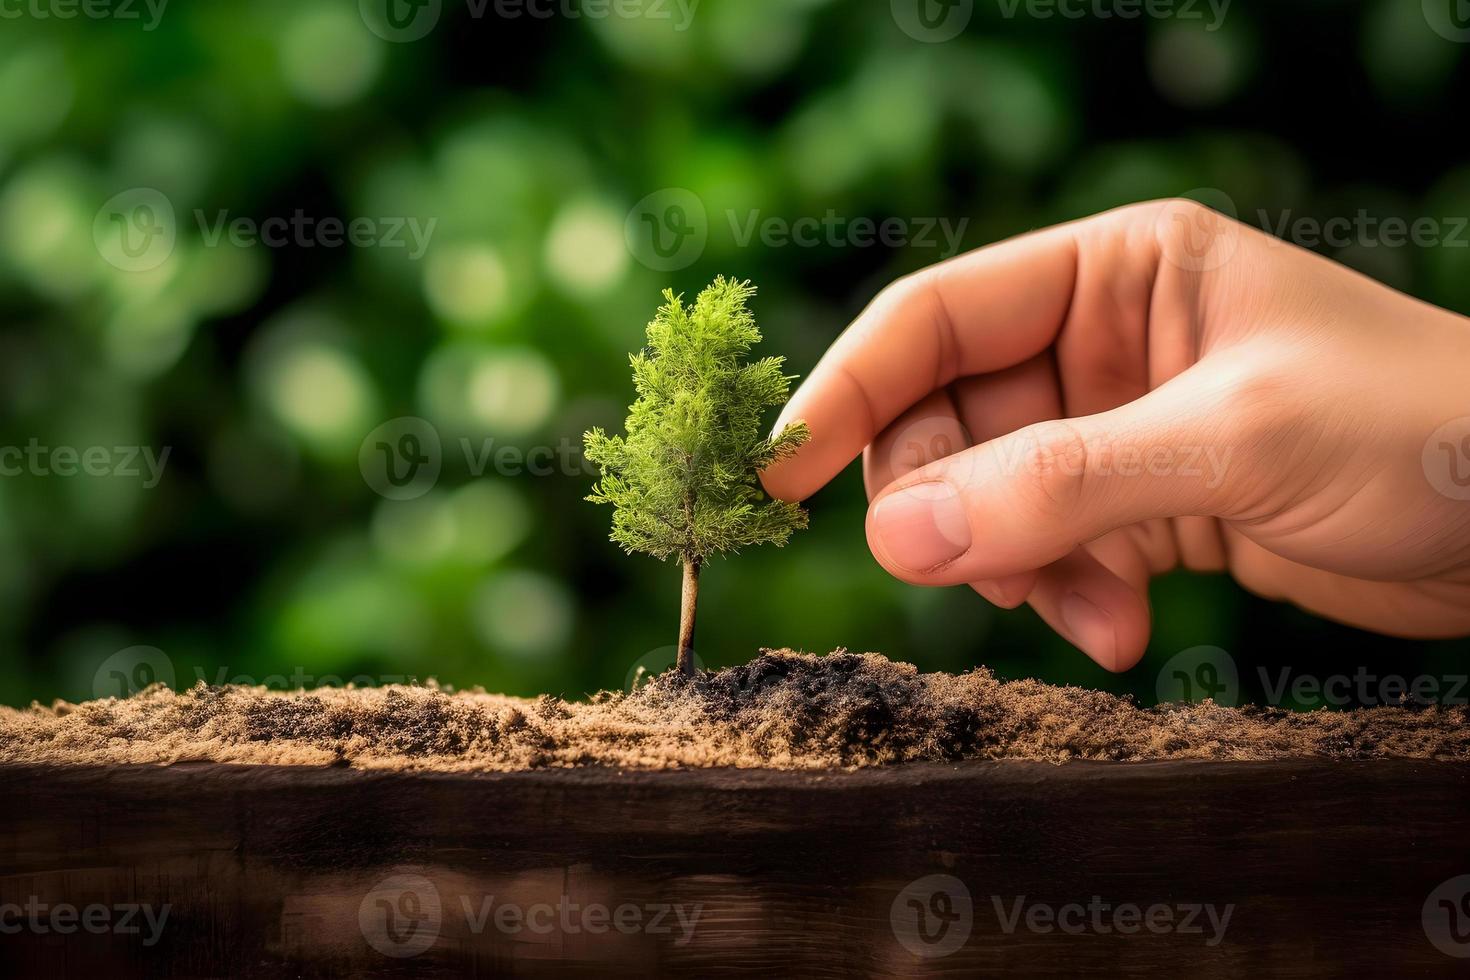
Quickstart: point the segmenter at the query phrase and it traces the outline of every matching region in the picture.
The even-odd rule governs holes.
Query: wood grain
[[[0,770],[0,976],[726,976],[1192,975],[1196,976],[1463,975],[1470,965],[1432,945],[1422,911],[1438,885],[1470,870],[1470,766],[1459,762],[1036,764],[921,765],[823,775],[729,770],[623,774],[598,769],[469,776],[211,765]],[[153,946],[137,934],[37,931],[15,908],[28,902],[168,907],[168,916]],[[1151,931],[1119,906],[1179,922],[1197,905],[1193,931]],[[1204,906],[1231,915],[1222,932],[1210,925]],[[1070,929],[1046,928],[1046,910],[1060,910]]]

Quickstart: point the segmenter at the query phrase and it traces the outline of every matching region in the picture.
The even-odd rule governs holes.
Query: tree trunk
[[[678,669],[687,676],[693,676],[695,671],[694,656],[694,640],[700,561],[685,559],[683,566],[683,581],[678,654]]]

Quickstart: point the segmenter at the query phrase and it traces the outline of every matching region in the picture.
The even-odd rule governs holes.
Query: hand
[[[908,277],[885,290],[833,346],[784,411],[779,424],[805,419],[812,442],[762,476],[768,492],[788,501],[809,497],[863,452],[870,550],[889,573],[918,586],[968,585],[1007,609],[1027,601],[1059,632],[1110,671],[1131,668],[1143,656],[1150,632],[1148,579],[1176,567],[1230,573],[1247,589],[1352,625],[1412,638],[1470,634],[1470,322],[1185,200],[1134,206],[984,248]]]

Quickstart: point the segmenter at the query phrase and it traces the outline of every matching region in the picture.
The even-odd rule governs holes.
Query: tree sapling
[[[647,347],[630,358],[637,397],[626,420],[626,436],[609,436],[598,428],[585,434],[586,457],[599,467],[600,477],[587,500],[614,505],[611,539],[630,554],[638,550],[662,560],[678,557],[684,569],[678,652],[678,668],[687,675],[694,673],[693,640],[700,568],[709,557],[764,543],[784,544],[794,530],[807,526],[807,515],[797,504],[767,499],[758,486],[758,471],[802,446],[809,434],[804,422],[790,425],[774,436],[765,436],[761,418],[767,409],[786,403],[792,379],[782,373],[784,357],[767,357],[747,363],[745,357],[762,338],[747,303],[757,290],[749,283],[719,277],[689,307],[669,289],[664,292],[666,303],[647,327]]]

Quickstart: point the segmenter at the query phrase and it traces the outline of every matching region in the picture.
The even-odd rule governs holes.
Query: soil
[[[687,678],[670,672],[631,694],[603,692],[582,703],[546,696],[531,701],[476,691],[451,693],[431,686],[278,692],[262,688],[197,686],[180,694],[158,685],[130,698],[0,710],[0,764],[77,765],[200,762],[311,766],[346,765],[362,769],[457,772],[507,772],[580,766],[643,770],[722,767],[806,770],[978,759],[1069,761],[1364,759],[1470,760],[1470,728],[1465,707],[1409,706],[1301,713],[1269,708],[1228,708],[1209,703],[1144,708],[1110,694],[1031,681],[1001,681],[984,668],[958,675],[928,674],[877,655],[839,652],[823,657],[768,650],[749,664]]]

